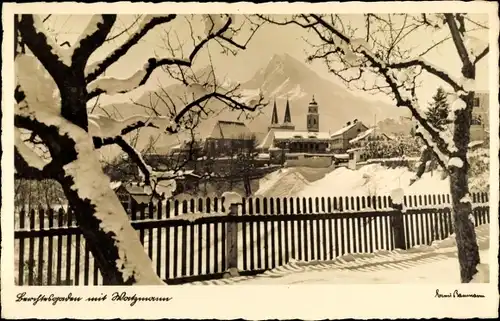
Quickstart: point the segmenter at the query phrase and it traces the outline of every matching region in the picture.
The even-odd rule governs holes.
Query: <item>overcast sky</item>
[[[274,54],[286,53],[304,62],[311,47],[302,38],[311,39],[315,36],[296,26],[281,27],[267,24],[258,31],[248,46],[247,50],[240,51],[237,56],[221,54],[217,44],[212,44],[204,50],[195,62],[195,69],[203,68],[209,63],[208,52],[211,57],[219,77],[226,75],[232,80],[240,82],[248,79],[268,62]],[[184,43],[184,51],[190,51],[190,45],[189,28],[186,21],[187,16],[180,16],[167,26],[154,28],[147,36],[124,57],[107,71],[106,75],[119,78],[129,77],[151,57],[155,55],[165,56],[170,54],[164,47],[164,40],[166,31],[171,31],[170,35],[174,43],[177,37]],[[74,42],[89,20],[91,16],[83,15],[53,15],[47,20],[46,25],[56,37],[59,44],[65,41]],[[460,60],[450,39],[432,51],[426,56],[428,60],[458,78],[460,74]],[[100,102],[104,104],[138,98],[144,91],[155,88],[159,84],[167,85],[173,82],[162,70],[157,70],[153,75],[147,85],[131,94],[102,97]],[[407,39],[406,45],[418,52],[450,34],[446,26],[439,33],[434,35],[428,32],[421,32]],[[421,104],[427,102],[440,84],[440,80],[430,75],[422,77],[424,85],[419,92],[419,97]],[[483,59],[477,69],[476,85],[478,89],[488,90],[488,59]],[[127,38],[127,32],[110,42],[101,47],[91,58],[92,62],[102,58]],[[138,18],[137,16],[127,15],[119,17],[112,34],[118,34]],[[336,77],[328,73],[325,65],[318,61],[313,63],[309,66],[321,76],[337,83],[342,83]],[[344,21],[356,27],[363,29],[363,20],[361,15],[351,15],[345,17]],[[205,28],[199,16],[194,19],[193,27],[201,32]],[[475,33],[474,36],[481,39],[488,40],[488,33],[484,31],[480,33]],[[487,16],[477,16],[473,19],[487,24]],[[237,18],[242,20],[242,15]],[[177,36],[172,32],[177,32]]]

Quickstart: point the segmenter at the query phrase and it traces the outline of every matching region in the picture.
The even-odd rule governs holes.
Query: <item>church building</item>
[[[276,102],[274,103],[270,126],[268,128],[268,133],[257,148],[263,153],[269,153],[271,157],[284,157],[285,155],[300,154],[310,154],[310,156],[316,156],[313,154],[328,154],[331,140],[329,132],[319,132],[319,107],[313,96],[308,108],[308,112],[306,116],[306,128],[303,130],[296,130],[291,118],[290,105],[289,99],[286,103],[284,118],[281,124],[278,121],[278,115]]]

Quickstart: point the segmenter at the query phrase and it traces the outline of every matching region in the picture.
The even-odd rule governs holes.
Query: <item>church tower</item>
[[[319,132],[319,120],[318,105],[315,100],[314,96],[313,95],[312,100],[309,104],[307,118],[307,130],[310,132]]]
[[[291,130],[295,130],[295,127],[292,122],[291,117],[289,102],[289,101],[287,98],[286,106],[283,123],[280,127],[282,129]]]
[[[274,103],[272,115],[271,124],[268,128],[268,130],[272,129],[273,128],[277,128],[279,125],[278,121],[278,117],[277,110],[276,101],[274,101]]]

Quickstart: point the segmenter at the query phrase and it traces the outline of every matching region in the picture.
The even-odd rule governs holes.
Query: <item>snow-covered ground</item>
[[[406,194],[416,194],[449,193],[449,183],[448,179],[441,179],[440,172],[428,173],[424,173],[421,179],[410,186],[410,180],[415,174],[405,167],[389,168],[379,164],[371,164],[362,167],[357,170],[352,170],[345,167],[341,167],[328,174],[322,179],[311,184],[298,194],[304,197],[352,196],[368,196],[389,195],[394,188],[402,188]]]
[[[405,167],[389,168],[379,164],[370,164],[362,167],[357,170],[352,170],[345,167],[341,167],[328,174],[322,179],[315,182],[311,183],[300,192],[297,196],[306,197],[352,196],[370,196],[389,195],[391,191],[397,188],[402,188],[406,195],[445,194],[449,193],[449,178],[443,179],[440,170],[424,173],[421,179],[417,180],[414,184],[410,185],[410,180],[414,177],[414,173]],[[478,180],[470,179],[471,188],[477,187],[473,184]],[[488,173],[483,173],[488,177]]]
[[[259,188],[255,194],[256,197],[287,197],[295,195],[305,188],[310,182],[302,176],[301,173],[289,168],[285,168],[271,173],[259,180]]]
[[[460,283],[460,277],[456,246],[454,234],[447,239],[435,242],[430,246],[419,246],[405,251],[401,250],[388,251],[384,250],[368,254],[348,254],[329,261],[314,261],[310,262],[294,261],[257,276],[194,282],[189,285],[227,285],[236,284],[240,285],[279,284],[283,285],[300,284],[396,284],[404,283],[417,284],[456,284]],[[489,282],[489,225],[485,224],[476,228],[477,237],[480,251],[480,263],[479,272],[474,281],[480,283]]]

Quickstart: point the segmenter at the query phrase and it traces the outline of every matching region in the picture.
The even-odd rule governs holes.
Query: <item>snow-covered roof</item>
[[[273,142],[274,138],[274,129],[271,129],[263,139],[261,143],[255,148],[260,149],[266,149],[270,148]]]
[[[484,142],[481,140],[477,140],[479,141],[471,141],[468,145],[469,148],[471,148],[482,145]]]
[[[214,126],[212,131],[208,138],[217,139],[250,139],[253,135],[249,128],[242,122],[219,120]]]
[[[122,182],[120,181],[114,181],[110,182],[110,188],[114,190],[118,188],[122,185]]]
[[[362,147],[358,147],[360,148],[355,148],[349,149],[345,152],[350,153],[356,151],[363,150],[366,148]]]
[[[352,144],[361,140],[367,137],[372,133],[373,133],[374,129],[375,128],[371,128],[361,133],[357,136],[349,141],[350,144]]]
[[[132,183],[130,184],[124,185],[125,189],[129,194],[134,195],[147,195],[145,191],[143,186],[138,186],[140,185]]]
[[[340,135],[344,133],[355,126],[358,123],[352,122],[351,124],[346,126],[331,134],[331,137]]]
[[[349,155],[347,154],[334,154],[334,157],[338,159],[348,159],[349,157]]]
[[[309,139],[313,140],[317,139],[324,140],[329,140],[330,136],[328,132],[318,132],[298,131],[275,131],[274,134],[275,139],[295,139],[293,138],[300,139]]]
[[[155,196],[143,194],[131,194],[131,197],[139,204],[147,204],[151,202],[153,199],[153,201],[157,201],[159,199]]]

